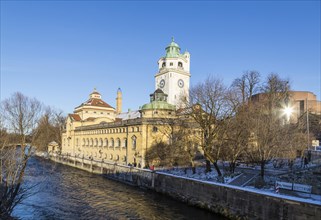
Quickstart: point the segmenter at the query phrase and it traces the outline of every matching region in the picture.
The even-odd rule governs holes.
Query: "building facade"
[[[314,93],[306,91],[289,91],[289,97],[284,107],[290,110],[289,115],[289,119],[291,123],[296,123],[301,116],[306,115],[304,116],[308,115],[306,113],[317,115],[321,115],[321,103],[318,99],[317,101],[317,97]],[[267,94],[261,93],[258,94],[254,95],[253,94],[252,99],[253,101],[258,102],[265,99],[266,95]]]
[[[190,55],[187,51],[181,54],[179,45],[172,40],[172,41],[166,48],[166,55],[158,60],[158,71],[155,75],[155,89],[163,89],[164,93],[168,95],[168,102],[174,105],[178,108],[183,107],[185,101],[188,101],[189,94],[190,78],[191,77],[190,70]]]
[[[62,145],[60,149],[56,148],[49,148],[54,153],[59,153],[67,155],[106,161],[113,162],[120,164],[135,164],[142,167],[147,165],[145,159],[146,151],[154,144],[156,140],[169,141],[167,136],[163,134],[160,130],[166,130],[167,125],[165,120],[172,120],[177,117],[176,110],[179,106],[179,98],[185,96],[184,100],[188,100],[188,95],[190,75],[189,71],[190,65],[190,56],[188,52],[181,54],[179,46],[173,40],[166,49],[166,56],[159,59],[159,71],[155,76],[155,92],[150,95],[150,103],[144,104],[140,110],[125,112],[121,113],[122,105],[122,92],[118,88],[116,99],[116,109],[104,101],[101,95],[96,89],[89,95],[89,99],[75,108],[73,113],[68,115],[62,137]]]

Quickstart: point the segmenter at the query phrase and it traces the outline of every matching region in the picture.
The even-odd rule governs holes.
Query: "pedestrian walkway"
[[[259,174],[251,173],[242,173],[241,175],[229,183],[229,185],[240,186],[240,187],[244,186],[248,183],[255,177]]]

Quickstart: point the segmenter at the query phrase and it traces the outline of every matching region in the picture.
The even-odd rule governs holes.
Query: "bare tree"
[[[223,84],[221,80],[212,77],[208,77],[204,83],[200,83],[191,89],[190,94],[190,114],[197,124],[203,134],[200,141],[201,145],[204,155],[207,160],[207,167],[206,172],[210,171],[209,161],[213,164],[219,176],[223,175],[222,174],[219,167],[218,167],[217,163],[221,156],[222,139],[221,138],[224,133],[225,132],[221,130],[225,127],[220,125],[224,124],[224,119],[225,119],[231,116],[232,112],[226,98],[227,90]]]
[[[259,72],[255,71],[245,71],[241,77],[234,80],[231,87],[235,89],[238,95],[239,93],[240,95],[240,101],[241,103],[245,103],[249,98],[251,98],[254,93],[257,92],[259,83],[260,81],[260,76]]]
[[[46,107],[44,113],[41,117],[39,121],[38,125],[33,132],[34,132],[34,144],[37,148],[38,151],[47,151],[47,147],[50,142],[53,141],[58,142],[56,143],[61,144],[61,132],[65,119],[63,116],[61,111],[58,111],[50,107]]]
[[[284,126],[284,120],[282,117],[282,107],[286,101],[288,96],[289,86],[288,81],[282,79],[276,74],[271,74],[267,77],[266,81],[262,87],[261,99],[248,109],[251,115],[249,119],[249,126],[252,130],[253,139],[252,140],[251,147],[247,149],[247,154],[253,162],[259,163],[261,167],[261,176],[263,179],[266,162],[278,156],[282,147],[283,146],[287,146],[291,140],[288,138],[291,131],[288,126]]]
[[[222,159],[229,162],[229,171],[233,173],[235,172],[236,164],[237,161],[242,155],[248,147],[250,139],[251,129],[249,126],[249,120],[251,116],[248,110],[248,105],[244,104],[244,105],[238,107],[234,116],[224,120],[225,132],[222,143],[223,144],[222,151]]]
[[[171,166],[178,165],[182,166],[191,165],[194,173],[195,173],[195,166],[194,159],[196,154],[196,150],[195,146],[197,145],[195,141],[195,129],[191,121],[187,118],[181,117],[173,119],[174,118],[165,118],[160,119],[159,126],[154,126],[153,130],[155,142],[151,148],[147,150],[146,155],[146,159],[148,163],[155,163],[161,166]]]
[[[54,134],[55,138],[54,139],[59,145],[60,146],[63,144],[61,143],[62,137],[62,131],[66,121],[66,117],[64,115],[63,111],[59,110],[54,110],[53,113],[54,113],[53,122],[54,130]]]
[[[267,102],[264,104],[267,104],[269,109],[270,113],[272,113],[272,111],[278,110],[284,106],[288,100],[289,99],[289,95],[290,87],[289,80],[281,79],[279,75],[275,73],[270,73],[267,77],[266,81],[264,83],[261,88],[261,92],[264,94],[262,102]]]
[[[9,131],[18,135],[19,137],[19,143],[11,143],[14,144],[18,144],[20,147],[10,146],[6,138],[6,135],[1,135],[2,140],[1,141],[2,144],[0,153],[1,166],[0,173],[1,177],[0,188],[0,218],[8,218],[11,214],[15,206],[20,203],[28,194],[27,189],[22,185],[25,171],[31,150],[31,146],[26,146],[26,136],[30,134],[36,126],[41,113],[42,105],[38,100],[29,98],[18,92],[13,94],[10,98],[4,100],[1,104],[1,117],[3,120],[1,131]]]

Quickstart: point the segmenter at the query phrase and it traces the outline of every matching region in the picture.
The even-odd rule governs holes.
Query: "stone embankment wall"
[[[214,212],[233,219],[298,219],[302,220],[313,219],[320,219],[321,215],[321,203],[309,203],[298,200],[293,200],[277,195],[257,193],[253,190],[221,184],[215,184],[186,178],[182,178],[158,172],[104,162],[78,158],[58,156],[51,156],[51,159],[57,162],[76,167],[90,172],[102,174],[112,179],[133,185],[146,188],[151,189],[192,205],[207,209]]]

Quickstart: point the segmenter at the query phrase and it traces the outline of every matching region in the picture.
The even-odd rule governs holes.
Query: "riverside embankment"
[[[206,209],[233,219],[319,219],[321,215],[321,202],[309,202],[292,197],[282,196],[277,194],[273,195],[268,193],[261,193],[254,190],[222,184],[212,183],[204,181],[199,181],[192,179],[179,177],[159,172],[119,165],[102,161],[97,161],[67,156],[52,155],[51,159],[57,162],[85,170],[93,173],[102,174],[106,177],[132,185],[150,189],[162,193],[189,204]]]
[[[70,220],[94,220],[98,219],[111,220],[152,220],[169,220],[173,219],[178,220],[196,219],[209,220],[223,220],[224,218],[208,211],[189,206],[183,203],[151,190],[146,190],[118,182],[95,174],[38,157],[31,157],[26,170],[23,187],[27,187],[29,196],[20,204],[14,209],[14,218],[25,220],[63,219]]]

